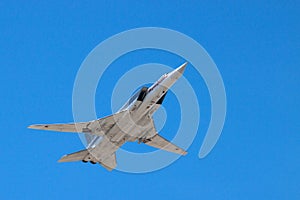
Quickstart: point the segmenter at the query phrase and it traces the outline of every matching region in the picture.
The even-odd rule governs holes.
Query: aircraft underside
[[[70,154],[63,156],[58,162],[65,162],[78,161],[89,162],[93,164],[99,163],[107,169],[111,170],[115,168],[117,164],[116,159],[116,152],[124,143],[129,141],[132,142],[136,141],[157,148],[179,154],[184,155],[188,152],[173,144],[158,134],[155,128],[154,122],[152,118],[153,113],[160,107],[167,93],[167,91],[177,80],[182,74],[187,62],[175,70],[168,74],[165,74],[149,88],[145,87],[141,88],[137,93],[130,98],[120,110],[120,111],[112,115],[99,119],[87,122],[63,124],[54,124],[32,125],[28,128],[53,131],[81,133],[85,134],[85,138],[87,143],[86,149]]]

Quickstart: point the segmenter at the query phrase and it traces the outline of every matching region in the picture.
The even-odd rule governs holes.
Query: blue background
[[[0,1],[0,45],[1,137],[0,144],[1,160],[0,199],[78,199],[82,198],[105,199],[153,198],[188,199],[300,199],[300,166],[299,79],[300,49],[299,17],[300,5],[298,1],[259,1],[228,3],[221,1],[168,1],[162,2],[144,1],[76,2],[70,1],[45,3],[38,1]],[[72,90],[77,71],[85,57],[98,43],[115,34],[129,29],[146,26],[157,26],[177,30],[193,38],[205,48],[217,64],[223,78],[226,89],[228,102],[226,123],[220,139],[213,151],[204,159],[198,159],[198,152],[210,119],[210,108],[209,95],[201,77],[197,75],[192,67],[187,68],[185,75],[191,82],[201,98],[201,122],[198,134],[192,145],[188,150],[189,154],[163,170],[145,174],[131,174],[115,171],[109,172],[100,166],[78,163],[59,164],[55,161],[64,154],[83,149],[82,144],[78,137],[71,133],[61,133],[37,131],[25,128],[30,124],[43,123],[68,122],[72,121]],[[115,65],[108,69],[97,91],[97,112],[99,117],[111,114],[110,99],[111,91],[118,77],[135,65],[151,62],[163,63],[176,68],[184,59],[166,53],[148,50],[129,54],[117,61]],[[178,125],[168,119],[162,134],[171,139]],[[166,108],[176,102],[176,97],[172,94],[167,96],[164,104]],[[167,109],[168,115],[177,117],[173,120],[179,119],[178,109]],[[143,145],[132,144],[126,147],[138,151],[145,150]]]

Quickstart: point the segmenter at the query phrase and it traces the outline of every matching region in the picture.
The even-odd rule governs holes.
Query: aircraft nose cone
[[[181,66],[176,69],[176,71],[180,73],[181,74],[183,74],[184,71],[188,63],[189,62],[185,62],[185,63],[181,65]]]

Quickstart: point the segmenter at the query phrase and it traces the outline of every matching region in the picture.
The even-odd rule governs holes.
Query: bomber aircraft
[[[150,88],[143,87],[131,97],[119,111],[113,115],[87,122],[60,124],[50,124],[32,125],[27,128],[52,131],[65,132],[83,133],[87,142],[86,149],[63,156],[58,162],[69,162],[76,161],[89,162],[93,164],[99,163],[108,170],[110,171],[115,168],[117,164],[116,159],[116,152],[126,141],[142,143],[147,145],[167,151],[183,155],[188,154],[185,150],[173,144],[157,133],[152,116],[155,111],[160,107],[166,95],[168,90],[182,75],[188,63],[186,62],[176,69],[169,73],[162,75]]]

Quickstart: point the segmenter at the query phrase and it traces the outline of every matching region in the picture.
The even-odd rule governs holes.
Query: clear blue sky
[[[300,103],[299,86],[300,42],[299,21],[300,5],[298,1],[252,1],[248,3],[237,2],[233,4],[222,1],[177,1],[155,2],[151,1],[127,2],[87,2],[77,3],[70,1],[44,3],[40,1],[0,1],[0,45],[1,137],[0,144],[1,160],[0,199],[80,199],[84,198],[99,199],[130,199],[134,198],[153,199],[167,198],[174,199],[300,199],[300,132],[299,113]],[[193,38],[207,50],[217,65],[222,75],[226,89],[228,102],[226,123],[220,139],[213,151],[205,159],[199,160],[198,154],[210,117],[209,95],[203,81],[193,78],[193,71],[191,67],[187,69],[186,75],[198,90],[202,100],[201,126],[194,142],[188,150],[189,154],[165,169],[146,174],[131,174],[115,171],[109,172],[100,166],[78,163],[59,164],[55,161],[63,155],[84,148],[75,134],[36,131],[25,128],[30,124],[43,123],[68,122],[72,121],[72,90],[77,71],[86,55],[100,42],[113,35],[125,30],[145,26],[153,26],[169,28],[182,32]],[[175,56],[160,52],[135,52],[133,56],[129,55],[118,61],[126,70],[137,64],[156,62],[176,67],[183,60]],[[96,106],[99,117],[110,114],[110,99],[99,97],[109,96],[115,80],[107,78],[99,84]],[[164,104],[168,107],[175,99],[173,95],[168,95]],[[111,67],[106,76],[118,74],[117,68]],[[167,121],[165,130],[173,130],[173,122]],[[173,132],[163,134],[172,139]],[[140,145],[129,146],[139,151]],[[107,89],[100,84],[107,84]]]

